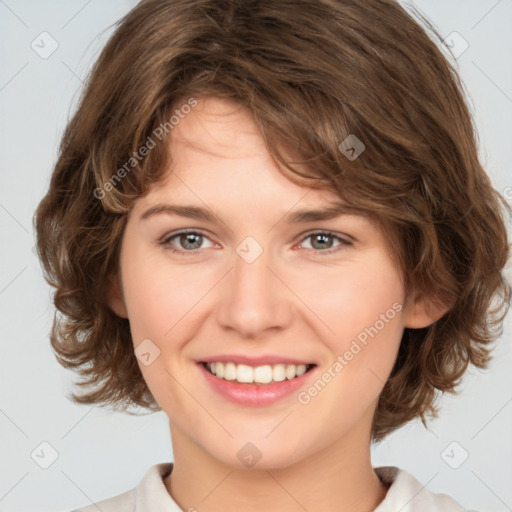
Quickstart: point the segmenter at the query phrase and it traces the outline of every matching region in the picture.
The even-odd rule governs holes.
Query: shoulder
[[[431,492],[425,485],[420,482],[411,474],[405,470],[394,466],[387,466],[383,467],[373,468],[383,483],[389,486],[389,488],[385,498],[373,512],[394,512],[399,509],[402,512],[477,512],[467,510],[451,497],[446,494]]]
[[[99,509],[103,512],[118,512],[119,510],[123,510],[123,512],[135,512],[135,488],[118,495],[72,511],[73,512],[98,512]]]
[[[145,512],[149,510],[153,510],[180,511],[165,487],[163,480],[172,470],[172,463],[161,463],[152,466],[147,470],[142,479],[135,488],[126,491],[118,495],[102,500],[72,511],[71,512],[100,512],[118,512],[121,510],[124,512]]]

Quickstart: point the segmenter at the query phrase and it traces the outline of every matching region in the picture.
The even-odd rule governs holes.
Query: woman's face
[[[167,180],[136,203],[128,218],[120,256],[122,298],[112,300],[112,308],[121,316],[128,317],[140,368],[151,392],[170,420],[171,427],[213,458],[236,467],[260,458],[259,467],[284,467],[347,440],[369,444],[371,424],[377,400],[394,364],[404,327],[422,323],[421,311],[405,298],[402,281],[387,252],[383,233],[364,216],[343,214],[323,220],[297,212],[305,210],[323,211],[340,200],[334,193],[297,186],[281,174],[268,153],[261,136],[248,111],[220,99],[204,98],[171,131],[170,141],[173,163]],[[204,362],[217,363],[210,368],[220,375],[211,374]]]

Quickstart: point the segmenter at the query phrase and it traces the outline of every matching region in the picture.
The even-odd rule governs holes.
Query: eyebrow
[[[325,208],[319,209],[304,209],[293,211],[284,216],[283,221],[290,224],[297,224],[328,220],[336,218],[343,215],[351,215],[368,216],[362,209],[342,203],[337,202]],[[143,221],[155,216],[163,214],[180,216],[192,219],[215,223],[218,217],[207,209],[201,207],[185,205],[175,205],[159,203],[151,207],[142,213],[139,220]]]

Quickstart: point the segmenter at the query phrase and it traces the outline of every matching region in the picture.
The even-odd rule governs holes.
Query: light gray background
[[[46,189],[63,129],[75,107],[86,73],[113,30],[109,27],[137,3],[133,0],[44,0],[0,0],[0,142],[1,146],[0,201],[0,320],[1,324],[0,393],[0,512],[52,512],[67,511],[117,494],[135,486],[151,464],[173,460],[166,416],[163,412],[141,417],[113,414],[96,407],[73,405],[66,397],[74,377],[55,362],[48,339],[53,312],[49,292],[33,250],[32,213]],[[512,511],[512,332],[509,317],[489,371],[469,370],[458,396],[442,397],[440,418],[431,422],[427,431],[418,420],[397,431],[373,450],[373,466],[395,465],[408,470],[432,491],[448,493],[467,508],[492,512]],[[512,201],[512,0],[417,0],[414,4],[435,23],[444,38],[456,30],[470,45],[457,59],[477,123],[481,144],[481,158],[496,186]],[[44,60],[30,45],[45,30],[59,43],[56,51]],[[48,459],[50,450],[39,444],[46,440],[58,453],[58,458],[45,470],[30,456],[35,451]],[[456,469],[449,466],[458,465],[466,450],[470,457]],[[459,40],[454,49],[463,49]]]

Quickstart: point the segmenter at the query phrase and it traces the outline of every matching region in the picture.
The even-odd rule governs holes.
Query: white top
[[[477,512],[466,510],[448,495],[433,493],[426,488],[408,472],[395,466],[373,468],[377,475],[386,486],[390,486],[384,499],[373,512]],[[121,512],[183,512],[167,491],[163,479],[172,471],[173,463],[160,463],[150,467],[140,482],[135,488],[113,497],[71,512]]]

